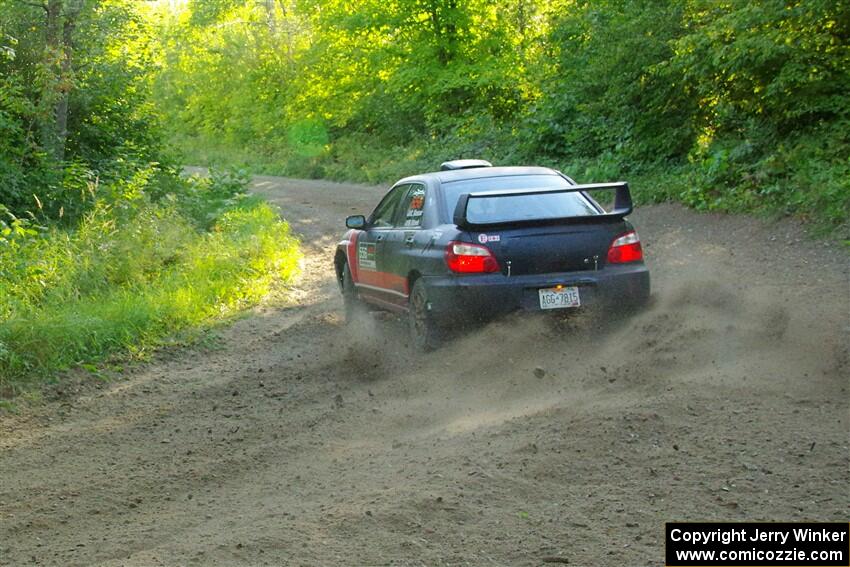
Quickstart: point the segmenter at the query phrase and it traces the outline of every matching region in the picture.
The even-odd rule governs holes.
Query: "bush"
[[[185,184],[185,194],[164,194],[157,203],[144,194],[128,208],[98,200],[75,229],[37,227],[32,221],[15,218],[8,214],[0,229],[0,396],[13,394],[60,370],[96,362],[113,353],[132,353],[147,349],[178,330],[207,323],[260,300],[278,282],[289,282],[296,273],[299,256],[297,240],[289,233],[289,227],[266,202],[244,195],[244,184],[237,173],[175,183]]]

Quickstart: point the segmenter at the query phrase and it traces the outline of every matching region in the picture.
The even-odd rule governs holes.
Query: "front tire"
[[[345,321],[347,325],[351,325],[362,316],[365,311],[364,306],[358,297],[348,264],[344,262],[342,270],[341,287],[344,306]]]
[[[441,341],[441,332],[430,311],[426,288],[422,280],[417,280],[411,291],[409,301],[409,326],[412,343],[415,350],[422,352],[429,352],[439,348]]]

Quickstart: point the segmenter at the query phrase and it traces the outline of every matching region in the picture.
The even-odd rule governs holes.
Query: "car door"
[[[394,226],[394,221],[397,208],[401,199],[407,191],[408,185],[400,185],[391,189],[385,196],[373,212],[368,220],[366,228],[358,234],[355,255],[357,277],[354,281],[359,293],[364,300],[381,305],[387,306],[389,296],[386,277],[384,246],[387,238]]]
[[[406,306],[409,293],[408,284],[408,275],[414,264],[418,241],[417,236],[421,231],[426,210],[426,188],[424,184],[411,182],[408,186],[397,207],[392,230],[388,231],[383,246],[383,263],[385,270],[385,284],[389,295],[388,300],[402,308]]]

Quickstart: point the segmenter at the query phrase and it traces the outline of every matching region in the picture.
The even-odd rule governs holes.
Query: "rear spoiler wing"
[[[517,190],[464,193],[459,198],[453,216],[453,221],[460,229],[466,229],[476,226],[491,226],[501,224],[532,224],[542,222],[580,222],[588,220],[600,220],[605,219],[620,220],[633,211],[633,205],[629,187],[627,182],[613,182],[581,185],[574,185],[564,188],[523,189]],[[585,193],[600,190],[610,190],[615,189],[615,197],[613,210],[604,214],[588,216],[523,220],[504,223],[472,223],[467,220],[467,209],[470,200],[480,198],[495,198],[511,196],[578,192]],[[595,205],[599,205],[588,195],[586,195]]]

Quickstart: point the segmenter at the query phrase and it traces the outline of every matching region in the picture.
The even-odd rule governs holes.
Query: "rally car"
[[[368,218],[360,214],[345,219],[348,230],[335,252],[335,269],[349,320],[366,305],[407,315],[413,346],[428,351],[437,347],[445,330],[470,322],[488,320],[508,312],[582,309],[593,304],[618,309],[639,307],[649,299],[650,279],[637,233],[625,217],[633,210],[627,182],[579,185],[559,171],[541,167],[494,167],[484,160],[456,160],[442,164],[440,171],[407,177],[393,185]],[[612,206],[604,207],[594,196],[596,191],[613,193]]]

